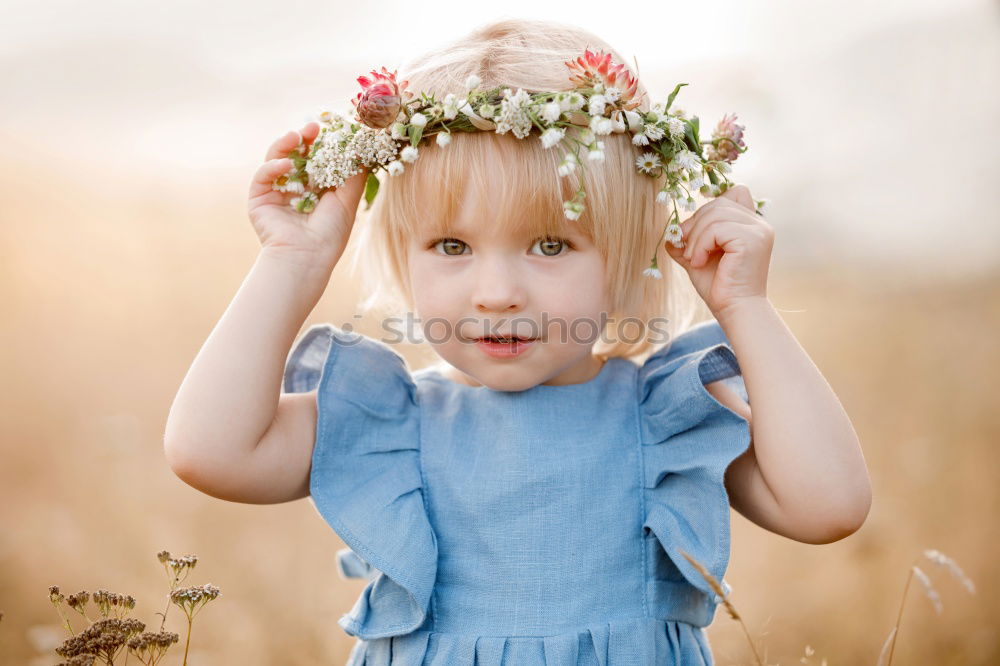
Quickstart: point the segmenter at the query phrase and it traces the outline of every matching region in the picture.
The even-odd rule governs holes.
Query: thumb
[[[686,269],[690,267],[690,261],[684,257],[685,247],[676,247],[669,240],[664,242],[664,247],[667,254],[670,257]]]
[[[749,189],[746,185],[740,184],[729,188],[719,197],[729,199],[743,206],[752,212],[756,212],[756,207]]]
[[[344,215],[352,219],[355,215],[365,186],[368,170],[364,168],[361,172],[347,179],[341,186],[325,191],[320,198],[314,211],[324,218],[335,213],[336,209],[340,208]]]

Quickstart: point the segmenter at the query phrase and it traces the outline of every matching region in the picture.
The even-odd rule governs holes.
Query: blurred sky
[[[807,264],[815,261],[874,263],[932,275],[977,273],[1000,266],[1000,171],[995,156],[1000,136],[1000,26],[998,4],[981,0],[892,0],[879,3],[775,0],[743,2],[627,4],[624,11],[609,11],[609,4],[577,3],[571,17],[559,5],[530,2],[439,4],[387,1],[375,3],[303,2],[50,2],[4,2],[0,31],[0,129],[9,162],[43,154],[48,171],[62,179],[81,173],[88,187],[134,191],[166,188],[178,197],[200,188],[238,199],[268,144],[287,129],[297,128],[322,107],[347,107],[358,75],[383,64],[391,68],[488,20],[509,15],[574,22],[599,34],[628,57],[634,56],[654,100],[663,99],[676,82],[688,81],[676,104],[701,116],[704,135],[725,112],[735,111],[746,125],[749,150],[735,166],[733,177],[773,203],[768,218],[779,231],[775,261]],[[974,240],[955,242],[955,229]]]

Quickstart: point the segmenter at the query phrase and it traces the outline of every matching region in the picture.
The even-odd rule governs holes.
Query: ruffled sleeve
[[[426,620],[437,569],[437,541],[426,510],[419,458],[419,414],[414,383],[403,358],[383,342],[327,324],[315,324],[296,341],[287,360],[283,379],[285,392],[305,392],[317,389],[317,432],[310,477],[311,499],[320,514],[349,547],[336,553],[341,575],[371,579],[352,609],[337,622],[348,634],[366,640],[409,633],[421,627]]]
[[[683,550],[705,566],[727,594],[730,586],[723,579],[730,556],[730,501],[723,481],[727,466],[750,446],[749,421],[716,400],[705,388],[705,384],[722,379],[746,400],[747,396],[737,359],[719,324],[713,320],[697,325],[675,338],[669,346],[652,354],[639,370],[645,514],[643,525],[647,548],[647,593],[655,612],[664,616],[672,615],[703,627],[711,623],[719,598],[697,569],[679,552]]]

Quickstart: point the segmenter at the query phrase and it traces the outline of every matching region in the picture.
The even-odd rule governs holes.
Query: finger
[[[733,238],[738,231],[736,222],[729,220],[720,220],[709,226],[706,226],[693,245],[693,251],[690,257],[690,264],[692,268],[700,268],[706,265],[710,259],[710,255],[717,250],[724,250],[724,244]]]
[[[749,189],[746,185],[738,184],[728,189],[720,195],[720,198],[724,198],[732,201],[746,208],[752,212],[756,212],[756,207]]]
[[[306,145],[311,145],[318,135],[320,127],[318,123],[314,121],[311,121],[304,126],[300,132],[303,140]]]
[[[699,217],[698,221],[690,231],[685,241],[685,257],[693,262],[696,249],[701,238],[704,234],[709,233],[712,226],[723,222],[734,222],[748,225],[751,221],[744,218],[746,211],[740,207],[734,211],[735,204],[719,205],[706,209]]]
[[[271,144],[265,156],[265,160],[269,160],[284,157],[301,142],[301,136],[299,132],[295,131],[290,131],[280,137]]]
[[[249,193],[250,198],[254,198],[272,192],[276,192],[273,188],[274,180],[286,173],[292,168],[293,164],[291,159],[287,158],[271,159],[264,163],[258,168],[253,177],[251,183]]]

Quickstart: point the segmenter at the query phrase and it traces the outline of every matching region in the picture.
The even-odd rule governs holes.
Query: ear
[[[748,187],[742,184],[738,184],[726,190],[720,197],[729,199],[743,206],[752,212],[756,212],[756,207]]]

